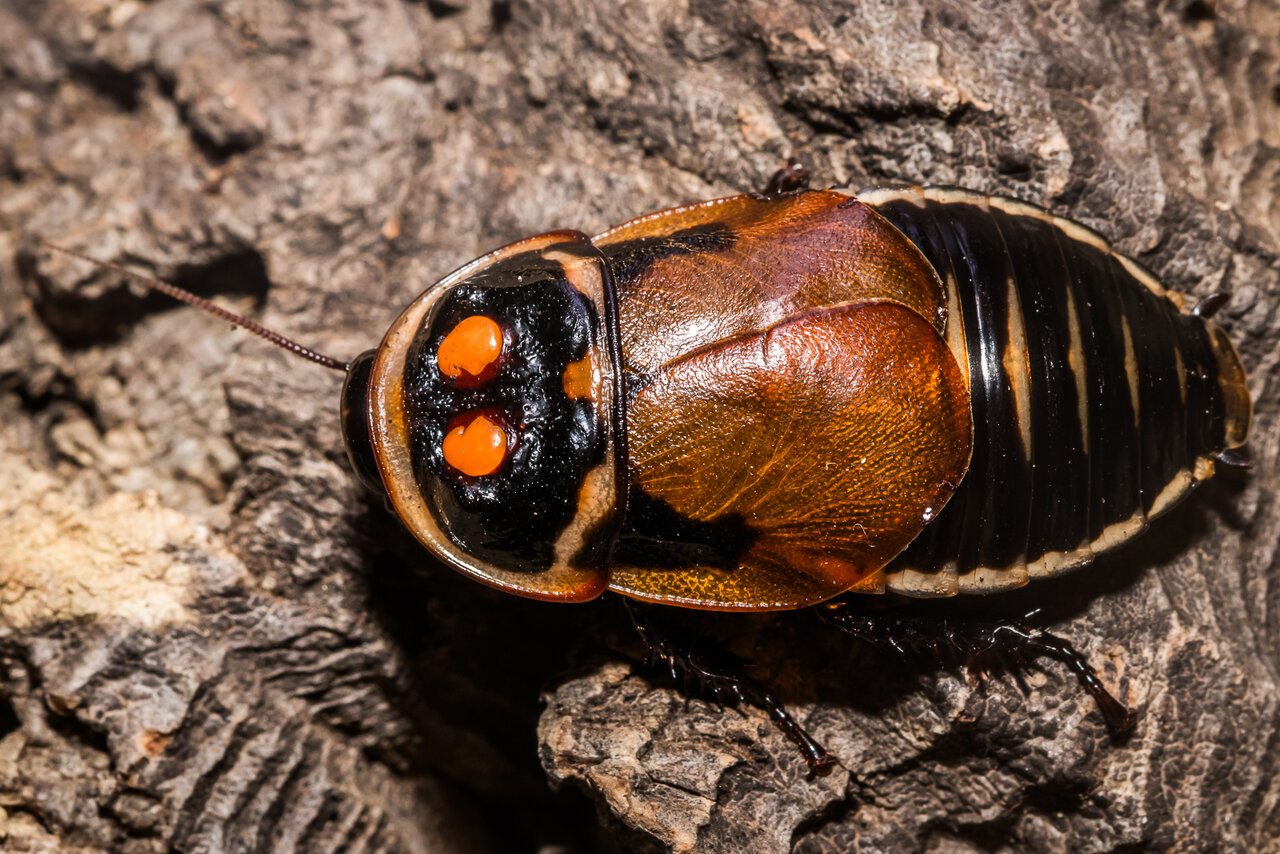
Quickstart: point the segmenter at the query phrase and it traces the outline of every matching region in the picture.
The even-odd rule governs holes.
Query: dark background
[[[7,851],[536,851],[1258,851],[1277,845],[1280,798],[1277,367],[1280,350],[1280,7],[1264,2],[676,2],[259,2],[0,0],[0,809],[0,847]],[[757,710],[719,712],[632,663],[639,651],[616,601],[575,608],[526,602],[483,589],[434,565],[353,482],[341,447],[336,409],[340,377],[38,245],[43,237],[177,281],[342,359],[375,345],[393,316],[426,285],[487,249],[550,228],[596,230],[660,207],[756,188],[792,152],[807,162],[818,186],[948,182],[1024,198],[1090,224],[1184,292],[1235,291],[1222,317],[1250,369],[1257,406],[1252,476],[1218,478],[1141,540],[1080,573],[983,604],[1012,613],[1043,605],[1054,630],[1075,640],[1142,718],[1132,740],[1111,745],[1093,706],[1058,665],[992,675],[881,656],[796,615],[708,620],[843,761],[834,776],[811,782],[798,755]]]

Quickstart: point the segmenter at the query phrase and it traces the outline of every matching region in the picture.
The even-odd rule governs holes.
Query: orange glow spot
[[[477,477],[491,474],[501,465],[507,454],[508,446],[506,433],[500,425],[483,415],[479,415],[468,423],[461,424],[448,432],[443,441],[442,448],[444,459],[450,466],[468,476]]]
[[[597,377],[592,365],[590,354],[579,361],[568,364],[564,372],[562,380],[564,391],[569,398],[594,397]]]
[[[438,348],[437,361],[440,371],[445,375],[456,378],[469,377],[479,377],[496,364],[502,353],[503,341],[502,331],[495,321],[482,315],[474,315],[461,320],[445,337]]]

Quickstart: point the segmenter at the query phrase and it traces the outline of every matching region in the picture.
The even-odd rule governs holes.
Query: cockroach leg
[[[733,655],[702,638],[661,622],[653,608],[628,600],[624,600],[631,619],[646,648],[647,658],[669,673],[674,681],[682,682],[687,697],[691,687],[720,705],[738,706],[748,704],[765,711],[776,726],[799,750],[813,775],[826,776],[835,768],[836,760],[803,727],[767,689],[742,673],[742,662]]]
[[[1120,738],[1131,731],[1136,721],[1134,714],[1104,687],[1095,668],[1066,640],[1033,626],[1031,622],[1035,612],[1008,620],[962,620],[872,611],[859,607],[848,599],[840,599],[821,606],[818,610],[822,617],[860,640],[900,651],[905,648],[931,651],[936,657],[943,649],[950,649],[965,656],[979,656],[992,653],[1006,653],[1017,662],[1028,656],[1045,656],[1062,662],[1075,674],[1081,685],[1095,701],[1113,738]]]
[[[796,158],[789,158],[779,170],[773,175],[760,194],[766,197],[774,197],[786,193],[809,188],[809,174],[806,166]]]
[[[1067,665],[1075,674],[1082,687],[1092,696],[1102,713],[1109,732],[1113,738],[1120,738],[1131,732],[1136,722],[1136,718],[1126,705],[1112,695],[1101,682],[1096,670],[1079,651],[1064,639],[1042,630],[1033,629],[1028,625],[1011,622],[997,625],[993,632],[993,643],[997,648],[1026,650],[1034,654],[1051,657]]]

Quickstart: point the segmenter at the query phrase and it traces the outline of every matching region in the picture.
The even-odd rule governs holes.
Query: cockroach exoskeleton
[[[1071,645],[1022,621],[937,626],[861,613],[847,593],[939,597],[999,592],[1078,568],[1139,534],[1222,464],[1241,465],[1252,411],[1244,370],[1225,332],[1210,319],[1224,295],[1190,304],[1091,230],[1026,203],[957,189],[915,187],[848,192],[809,190],[803,166],[791,162],[760,192],[653,212],[594,236],[560,230],[522,240],[483,256],[428,288],[402,312],[377,347],[346,363],[323,356],[163,282],[146,282],[346,375],[340,413],[352,469],[436,558],[483,583],[535,599],[581,603],[609,590],[621,593],[652,658],[698,682],[718,699],[759,704],[798,747],[815,773],[829,772],[834,759],[729,658],[700,655],[643,603],[725,612],[810,608],[852,634],[891,644],[946,644],[965,653],[991,648],[1055,657],[1071,667],[1117,733],[1133,720]]]

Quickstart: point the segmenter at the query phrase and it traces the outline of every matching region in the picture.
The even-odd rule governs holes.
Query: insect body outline
[[[381,348],[359,358],[380,357],[368,408],[357,399],[364,389],[348,383],[348,413],[372,412],[381,404],[384,418],[369,418],[370,440],[391,499],[419,539],[457,567],[489,583],[539,599],[587,599],[608,586],[639,598],[691,607],[736,610],[801,607],[849,590],[889,590],[919,597],[1015,588],[1033,577],[1059,575],[1132,538],[1212,472],[1218,456],[1239,447],[1246,438],[1251,408],[1237,356],[1221,330],[1089,231],[1020,203],[955,190],[870,191],[859,196],[816,193],[759,198],[743,195],[646,216],[589,240],[576,233],[558,232],[517,243],[474,262],[427,291],[391,329]],[[618,321],[602,324],[590,343],[583,335],[575,359],[590,359],[596,389],[581,389],[597,410],[619,417],[615,424],[599,421],[601,432],[618,434],[611,461],[596,453],[615,478],[598,478],[590,493],[565,494],[562,504],[588,507],[597,517],[596,537],[621,539],[620,548],[597,545],[591,553],[602,570],[580,573],[577,588],[538,588],[543,579],[533,555],[540,545],[522,535],[513,555],[498,554],[493,564],[473,559],[457,546],[464,523],[431,516],[472,512],[489,495],[432,449],[398,447],[387,421],[418,405],[425,419],[443,397],[433,386],[425,404],[415,404],[398,371],[418,369],[390,355],[415,343],[416,365],[431,374],[434,342],[420,338],[435,320],[436,302],[449,292],[526,264],[547,269],[572,258],[561,286],[571,292],[575,276],[594,283],[601,315],[611,307],[603,294],[610,284],[617,289]],[[833,346],[832,326],[860,329],[849,317],[862,311],[897,316],[904,305],[915,315],[898,364],[902,383],[938,364],[937,384],[954,398],[931,401],[946,411],[939,434],[951,430],[950,446],[931,449],[924,463],[937,469],[922,474],[889,525],[876,528],[854,514],[821,520],[831,528],[870,530],[889,543],[872,556],[847,550],[843,566],[828,577],[801,581],[787,576],[801,563],[796,545],[779,544],[770,525],[798,524],[781,506],[789,499],[806,497],[801,489],[778,499],[759,471],[786,471],[786,462],[764,453],[752,457],[739,426],[750,427],[769,416],[732,411],[733,400],[681,413],[667,412],[671,399],[700,394],[710,376],[742,381],[743,362],[755,357],[754,338],[811,347],[803,355],[816,361]],[[666,314],[689,313],[714,299],[730,306],[721,317],[691,325],[683,317],[661,318],[679,274],[707,288],[705,266],[715,265],[720,253],[731,257],[723,265],[767,264],[771,219],[784,219],[790,228],[884,230],[863,239],[884,241],[876,250],[893,258],[894,271],[854,270],[861,293],[820,294],[833,305],[804,305],[805,316],[777,303],[810,297],[802,290],[818,288],[802,270],[782,296],[736,293],[684,296]],[[948,257],[944,234],[927,235],[946,226],[967,240],[977,229],[972,222],[998,218],[1028,232],[1017,237],[1026,247],[1051,237],[1077,256],[1076,267],[1094,265],[1101,284],[1083,281],[1080,269],[1062,269],[1061,294],[1032,293],[1025,301],[1041,314],[1017,318],[1016,270],[1006,274],[1007,295],[978,292],[962,295],[957,275],[967,275],[969,288],[994,289],[967,245]],[[900,554],[907,543],[919,552],[924,523],[947,518],[952,491],[976,492],[975,459],[991,482],[966,513],[990,525],[991,507],[1007,516],[1014,505],[1058,498],[1053,493],[1067,491],[1066,509],[1037,522],[1066,531],[1030,531],[1029,505],[1016,524],[1029,527],[1014,544],[952,542],[926,566],[904,567]],[[624,570],[625,582],[604,584],[604,576],[618,574],[621,553],[686,548],[688,540],[712,538],[733,506],[756,540],[755,564],[739,555],[715,555],[727,568],[708,567],[697,582],[692,572],[666,573]],[[1032,451],[1041,450],[1035,469],[1066,476],[1073,460],[1046,451],[1050,442],[1065,442],[1073,456],[1098,457],[1118,422],[1126,426],[1120,451],[1109,452],[1122,484],[1111,489],[1093,472],[1075,472],[1073,481],[1056,484],[1043,475],[1029,484]],[[743,498],[709,476],[702,487],[688,485],[707,471],[697,467],[698,448],[738,465],[744,490],[766,493]],[[747,366],[764,376],[747,381],[759,396],[742,408],[790,390],[771,383],[768,365]],[[701,529],[673,534],[654,521],[646,530],[644,516],[671,512]],[[679,414],[698,422],[714,439],[671,434]],[[1010,352],[1023,366],[1033,360],[1055,385],[1036,375],[1010,376]],[[758,246],[733,245],[735,228],[759,230]],[[815,406],[797,411],[816,423],[804,440],[819,436],[823,412]],[[825,456],[822,470],[832,457],[864,462],[882,448]],[[437,479],[431,498],[412,495],[419,479]],[[601,513],[601,503],[623,506],[637,500],[647,505],[638,510]],[[434,336],[441,341],[461,319],[450,314]],[[993,493],[1017,477],[1022,488],[1001,499]],[[865,337],[882,338],[899,320],[878,324]],[[811,500],[799,516],[821,516],[826,507]],[[805,382],[837,384],[841,375],[805,376]],[[985,447],[971,448],[973,432],[991,431]],[[861,214],[860,223],[831,221],[847,210]],[[891,278],[901,268],[909,266],[917,282]],[[458,405],[476,406],[481,397],[468,390]],[[793,430],[795,411],[771,425]],[[742,590],[730,576],[751,575],[750,589]],[[981,404],[986,423],[961,411]],[[354,458],[367,453],[358,438],[349,443]],[[960,560],[947,549],[969,549],[967,567]],[[1051,297],[1066,305],[1059,313],[1046,312]],[[1102,287],[1139,294],[1107,298]],[[811,248],[802,263],[812,264],[824,247]],[[1163,443],[1157,454],[1139,448],[1146,441]],[[512,576],[497,563],[508,558],[517,568]],[[624,354],[608,352],[616,333]],[[1028,342],[1028,326],[1033,323],[1040,343]],[[904,233],[931,251],[928,259]],[[414,427],[399,425],[399,437],[407,437]],[[1069,432],[1056,423],[1074,416]],[[488,526],[476,527],[479,537],[491,536]],[[550,542],[541,544],[543,562],[550,553]],[[1150,331],[1138,326],[1138,319],[1151,320]],[[589,257],[598,244],[604,260]],[[1113,335],[1102,321],[1117,320]],[[1020,449],[1022,460],[1014,460],[1008,449]],[[974,269],[956,271],[967,258]],[[1125,461],[1122,452],[1146,454]],[[1102,349],[1086,356],[1086,343]],[[545,255],[562,256],[549,266]],[[1173,420],[1162,433],[1160,419]],[[743,305],[751,298],[766,306]],[[759,322],[760,312],[776,315]]]

